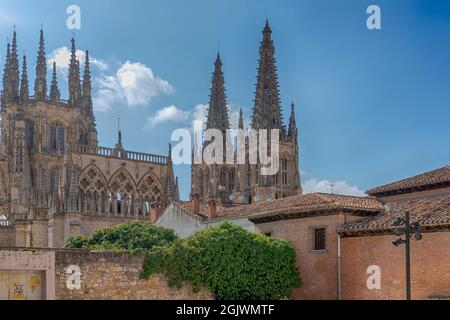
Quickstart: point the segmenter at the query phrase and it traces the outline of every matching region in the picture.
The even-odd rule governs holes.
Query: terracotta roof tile
[[[287,214],[294,213],[303,213],[339,209],[363,211],[378,212],[383,211],[383,206],[377,199],[370,197],[358,197],[341,195],[318,193],[303,195],[298,195],[266,202],[243,205],[221,206],[217,206],[217,213],[218,217],[214,219],[246,217],[255,219],[266,216]],[[192,200],[185,202],[175,202],[175,205],[183,209],[189,214],[193,214],[192,207]],[[208,207],[206,202],[201,202],[200,209],[200,217],[207,218],[208,212]]]
[[[385,232],[394,228],[393,223],[396,218],[403,217],[406,211],[410,212],[411,223],[419,222],[423,227],[432,227],[450,225],[450,195],[444,195],[397,202],[389,202],[385,207],[385,211],[377,216],[364,218],[361,220],[348,223],[342,226],[339,230],[340,234],[349,235],[363,233],[370,233]]]
[[[450,185],[450,166],[445,166],[445,167],[428,172],[412,177],[388,184],[371,189],[367,191],[367,194],[372,195],[380,195],[392,193],[403,193],[408,191],[412,189],[422,189],[431,188],[444,185]]]

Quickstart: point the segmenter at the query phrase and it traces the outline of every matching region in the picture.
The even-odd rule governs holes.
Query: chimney
[[[217,211],[216,200],[213,199],[208,202],[208,218],[212,219],[217,217]]]
[[[197,192],[195,195],[194,193],[192,204],[193,207],[192,208],[194,214],[199,214],[200,212],[200,196]]]

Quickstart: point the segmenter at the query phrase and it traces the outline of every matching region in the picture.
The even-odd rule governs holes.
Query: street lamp
[[[393,222],[393,226],[398,227],[394,230],[394,234],[400,238],[392,241],[393,245],[397,247],[405,243],[406,267],[406,299],[411,301],[411,286],[410,281],[411,277],[410,272],[410,243],[411,239],[419,242],[422,238],[421,231],[422,229],[419,223],[410,224],[410,213],[407,211],[404,218],[398,218]],[[400,237],[405,233],[405,239]]]

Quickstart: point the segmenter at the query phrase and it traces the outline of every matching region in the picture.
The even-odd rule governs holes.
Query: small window
[[[326,229],[324,228],[315,228],[314,231],[314,243],[313,250],[316,251],[322,251],[326,250]]]
[[[265,232],[264,235],[268,237],[272,237],[272,232]]]

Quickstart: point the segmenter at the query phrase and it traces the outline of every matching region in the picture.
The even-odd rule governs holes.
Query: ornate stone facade
[[[123,148],[120,130],[117,145],[113,148],[100,147],[98,141],[91,92],[91,79],[88,51],[85,59],[83,76],[80,80],[80,63],[76,55],[75,39],[71,39],[71,53],[68,76],[68,89],[69,97],[67,101],[61,99],[56,76],[56,67],[54,63],[49,93],[47,89],[47,62],[45,54],[44,35],[41,29],[36,69],[34,95],[30,95],[27,74],[26,56],[23,57],[21,77],[19,77],[19,62],[16,31],[12,35],[12,45],[8,44],[3,77],[3,86],[1,100],[0,187],[1,215],[6,216],[9,233],[13,227],[15,236],[14,242],[16,246],[37,247],[61,247],[65,239],[72,235],[82,234],[86,235],[99,228],[133,219],[150,219],[151,210],[156,212],[178,198],[178,185],[173,172],[170,147],[168,156],[155,155],[128,151]]]
[[[272,32],[267,21],[263,31],[263,39],[260,44],[259,53],[259,63],[251,129],[265,129],[269,130],[278,129],[280,133],[279,142],[279,170],[277,174],[272,176],[261,175],[261,164],[259,160],[256,164],[249,164],[249,154],[258,152],[251,147],[247,136],[246,141],[246,157],[245,164],[216,164],[193,164],[191,176],[191,197],[198,193],[202,200],[214,199],[226,203],[248,203],[269,201],[302,193],[299,171],[299,159],[298,132],[295,120],[295,106],[292,102],[288,131],[283,124],[279,95],[277,74],[276,69],[275,50],[271,36]],[[206,129],[216,129],[222,131],[225,147],[225,142],[228,138],[225,133],[230,127],[224,84],[224,78],[220,56],[218,55],[215,64],[215,69],[212,76],[212,85],[207,119],[206,124]],[[243,113],[241,109],[239,123],[239,129],[244,129]],[[200,152],[198,145],[193,152]],[[203,151],[207,144],[203,144]],[[224,155],[226,154],[224,146]]]

